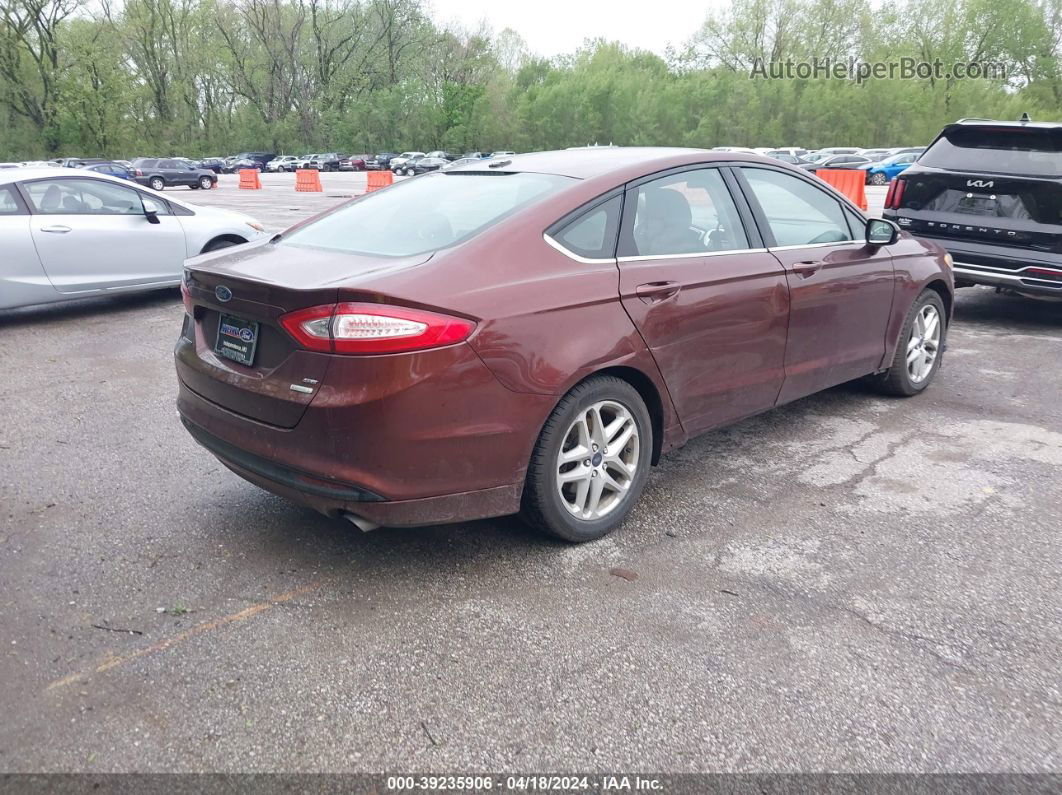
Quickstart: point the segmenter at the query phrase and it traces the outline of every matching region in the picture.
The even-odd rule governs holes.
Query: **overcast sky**
[[[648,3],[619,0],[430,0],[434,18],[439,22],[456,21],[466,28],[474,28],[485,19],[496,34],[508,26],[521,35],[533,53],[548,56],[572,52],[587,38],[601,37],[662,54],[668,44],[680,45],[694,34],[703,22],[712,3],[708,0],[654,0]]]

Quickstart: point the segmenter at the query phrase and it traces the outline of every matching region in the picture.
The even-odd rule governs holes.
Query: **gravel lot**
[[[698,439],[663,460],[627,527],[601,542],[573,548],[540,538],[513,519],[365,534],[269,495],[236,478],[193,442],[177,421],[171,352],[183,312],[176,292],[0,313],[0,755],[2,771],[727,771],[1060,771],[1062,767],[1062,507],[1062,306],[970,290],[961,291],[944,369],[928,393],[912,400],[886,399],[849,384]],[[232,176],[208,195],[174,190],[191,201],[244,208],[275,230],[362,189],[364,175],[324,175],[324,194],[295,194],[292,175],[277,175],[259,192],[237,191]]]

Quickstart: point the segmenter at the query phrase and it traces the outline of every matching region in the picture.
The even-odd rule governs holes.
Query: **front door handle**
[[[67,233],[71,231],[71,227],[63,225],[48,225],[40,228],[40,231],[48,233],[63,234]]]
[[[821,269],[824,265],[824,261],[806,261],[795,263],[792,267],[794,272],[805,278],[810,277]]]
[[[661,302],[669,299],[677,295],[681,289],[680,283],[676,281],[659,281],[638,285],[635,289],[635,294],[645,303],[649,304]]]

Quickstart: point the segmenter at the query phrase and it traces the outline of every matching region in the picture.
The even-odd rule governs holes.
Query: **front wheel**
[[[149,187],[156,191],[162,191],[165,187],[165,182],[163,178],[159,177],[154,177],[149,180]]]
[[[585,542],[603,537],[622,523],[642,493],[647,479],[653,449],[652,424],[645,404],[638,392],[628,383],[612,376],[597,376],[582,382],[561,399],[544,426],[533,452],[528,471],[522,503],[522,516],[530,525],[568,542]]]
[[[878,186],[886,185],[889,181],[886,175],[882,173],[873,173],[870,177],[870,184]]]
[[[213,186],[213,181],[210,177],[206,176],[202,176],[199,180],[199,187],[204,190],[210,190]]]
[[[878,386],[884,393],[900,396],[912,396],[925,390],[940,368],[946,335],[946,315],[942,299],[934,290],[926,289],[917,298],[909,311],[891,366],[879,379]]]

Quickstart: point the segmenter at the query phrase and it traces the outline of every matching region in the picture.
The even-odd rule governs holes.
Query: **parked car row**
[[[866,184],[883,185],[917,160],[926,147],[865,148],[851,147],[828,147],[812,151],[797,147],[769,148],[723,147],[715,147],[712,151],[757,153],[791,164],[812,172],[822,169],[854,169],[866,172]]]

